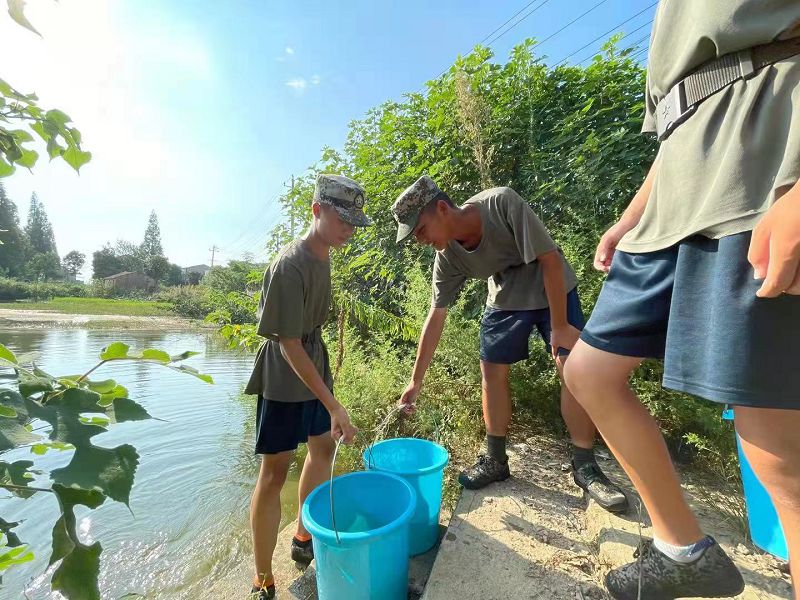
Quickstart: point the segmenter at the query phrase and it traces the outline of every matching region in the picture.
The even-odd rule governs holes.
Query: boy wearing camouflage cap
[[[244,393],[258,395],[256,422],[256,453],[262,455],[261,469],[251,503],[251,522],[256,569],[252,592],[261,600],[275,597],[275,589],[271,563],[281,518],[280,495],[295,451],[300,443],[307,443],[308,452],[299,481],[299,506],[311,491],[329,476],[336,439],[351,442],[356,433],[346,410],[334,397],[328,353],[321,335],[321,328],[329,315],[331,298],[330,250],[344,245],[352,236],[355,227],[368,226],[370,221],[363,211],[365,192],[357,182],[339,175],[320,175],[317,180],[312,206],[313,219],[309,231],[279,252],[264,274],[257,333],[266,339],[257,353],[254,368]],[[311,539],[298,514],[298,527],[292,543],[292,559],[306,567],[313,558]]]
[[[397,243],[414,236],[421,243],[432,246],[437,250],[433,272],[433,300],[421,337],[411,380],[399,401],[412,411],[444,327],[448,306],[453,305],[467,278],[487,279],[489,293],[480,331],[480,354],[483,412],[487,433],[487,453],[479,456],[475,465],[459,475],[460,484],[469,489],[477,489],[510,476],[506,451],[506,437],[512,414],[509,380],[510,365],[528,358],[529,338],[535,327],[550,348],[560,373],[566,356],[577,340],[584,323],[577,291],[575,274],[543,225],[526,201],[510,188],[500,187],[482,191],[457,208],[429,176],[423,176],[401,194],[392,207],[398,226]],[[594,425],[563,384],[561,394],[562,413],[573,441],[573,475],[575,482],[603,507],[614,512],[627,508],[627,498],[605,475],[595,461],[593,449],[596,433]]]

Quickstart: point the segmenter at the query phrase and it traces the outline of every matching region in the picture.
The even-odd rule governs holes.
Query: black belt
[[[749,79],[762,68],[791,57],[800,54],[800,36],[790,39],[774,42],[727,54],[706,62],[671,88],[663,99],[658,102],[655,113],[656,128],[659,141],[666,139],[676,127],[689,118],[703,101],[712,95],[739,80]]]

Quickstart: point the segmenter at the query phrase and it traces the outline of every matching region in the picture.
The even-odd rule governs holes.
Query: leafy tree
[[[77,275],[81,271],[85,264],[86,260],[86,256],[78,251],[74,250],[65,255],[65,256],[62,260],[62,265],[65,271],[73,275]]]
[[[168,271],[165,277],[165,281],[167,285],[172,286],[182,285],[185,282],[184,279],[183,269],[178,265],[170,262]]]
[[[163,256],[163,249],[160,236],[160,230],[157,216],[154,209],[150,215],[148,223],[140,249],[144,257]]]
[[[131,242],[124,240],[117,240],[114,245],[113,250],[122,267],[120,270],[143,273],[145,269],[145,264],[143,255],[139,246]]]
[[[113,247],[106,245],[100,250],[93,253],[92,265],[93,275],[93,279],[101,279],[115,274],[125,270],[123,262],[117,257]]]
[[[23,276],[25,259],[28,251],[27,239],[20,225],[17,207],[7,195],[3,185],[0,181],[0,232],[0,236],[3,246],[0,252],[0,271],[4,272],[13,277]]]
[[[76,527],[75,507],[83,506],[94,509],[110,500],[129,505],[139,458],[136,448],[128,443],[113,447],[95,445],[93,438],[118,423],[137,421],[151,418],[143,406],[130,399],[128,390],[112,379],[93,380],[88,377],[102,365],[120,361],[130,361],[163,366],[213,384],[211,377],[180,363],[196,353],[188,352],[173,356],[154,348],[132,353],[127,345],[116,341],[101,351],[98,364],[81,375],[52,376],[36,366],[34,355],[18,356],[0,344],[0,367],[11,371],[11,377],[4,377],[0,390],[0,488],[19,498],[26,499],[38,494],[53,494],[61,513],[53,525],[50,566],[54,566],[51,587],[69,600],[101,600],[98,582],[101,542],[86,543],[79,537]],[[0,513],[0,575],[9,568],[31,559],[33,554],[13,530],[19,523],[6,521]],[[3,460],[28,446],[34,454],[43,455],[49,452],[70,454],[69,461],[62,467],[34,471],[32,460]],[[46,476],[46,484],[30,485],[35,473]]]
[[[39,200],[35,192],[31,195],[30,207],[27,222],[25,229],[29,242],[32,254],[54,254],[58,256],[53,229],[46,214],[44,206]]]
[[[49,280],[62,278],[62,273],[61,266],[58,255],[51,252],[34,254],[28,261],[25,266],[25,273],[26,277],[32,280]]]

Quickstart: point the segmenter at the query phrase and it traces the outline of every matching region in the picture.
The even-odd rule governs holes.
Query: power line
[[[526,14],[522,18],[515,22],[512,26],[495,37],[488,42],[487,45],[490,46],[515,28],[530,17],[533,14],[549,2],[549,0],[545,0],[542,3]]]
[[[621,41],[627,38],[635,32],[640,30],[646,26],[652,24],[653,20],[650,21],[636,29],[631,31],[620,37],[618,41]],[[581,65],[588,61],[592,59],[598,54],[599,50],[598,50],[585,57],[585,58],[575,63],[577,65]],[[648,38],[650,34],[649,34],[637,43],[641,42],[643,40]]]
[[[659,3],[656,1],[649,5],[649,6],[623,21],[617,24],[606,32],[600,35],[581,47],[571,53],[558,62],[555,66],[558,66],[564,63],[570,58],[593,44],[611,34],[621,27],[649,10]],[[628,34],[632,33],[652,23],[652,20],[635,30],[634,30]]]
[[[526,5],[511,17],[499,27],[483,38],[477,45],[483,44],[486,40],[490,38],[497,32],[503,28],[517,16],[533,4],[541,0],[533,0]],[[492,40],[487,44],[489,46],[506,33],[518,25],[549,2],[551,0],[543,0],[541,3],[525,15],[500,36]],[[449,66],[432,79],[434,80],[438,79],[446,74],[450,67]],[[474,46],[471,46],[469,50],[465,53],[468,55]],[[420,90],[424,89],[425,85],[424,83],[419,89]]]
[[[542,45],[556,36],[599,7],[609,0],[601,0],[586,11],[540,42],[534,43],[532,47],[537,47]],[[494,39],[492,43],[496,42],[501,37],[510,31],[513,27]],[[518,22],[515,26],[519,24]]]

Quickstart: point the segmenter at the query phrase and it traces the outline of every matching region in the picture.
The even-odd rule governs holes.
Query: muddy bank
[[[214,326],[200,321],[174,316],[143,316],[121,315],[71,314],[38,310],[24,310],[0,308],[0,328],[78,328],[101,329],[136,330],[188,330],[213,329]]]

